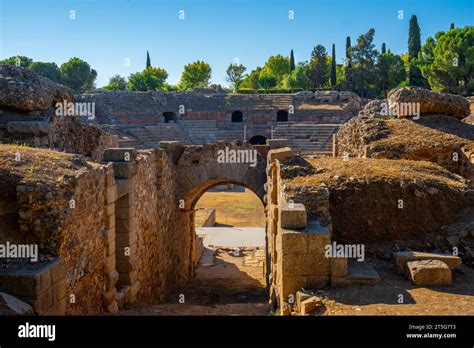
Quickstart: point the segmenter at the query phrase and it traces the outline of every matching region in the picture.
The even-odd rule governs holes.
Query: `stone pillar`
[[[115,272],[110,273],[110,278],[118,279],[116,284],[118,291],[115,297],[118,307],[122,307],[125,303],[135,302],[140,286],[136,267],[138,259],[138,228],[135,217],[134,178],[137,172],[137,158],[138,154],[136,150],[131,148],[111,148],[104,151],[104,161],[112,162],[114,186],[109,190],[116,191],[113,216],[114,224],[115,241],[109,243],[110,255],[115,261]],[[112,223],[112,214],[109,219]],[[109,291],[113,292],[114,288]]]

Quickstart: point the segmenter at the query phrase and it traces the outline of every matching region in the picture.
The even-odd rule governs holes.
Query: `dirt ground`
[[[178,292],[177,297],[167,303],[121,311],[118,315],[182,315],[186,316],[193,315],[242,315],[261,316],[270,315],[271,308],[268,303],[263,271],[263,267],[249,267],[244,265],[244,257],[250,253],[245,251],[243,256],[236,257],[230,252],[219,249],[216,254],[214,266],[199,266],[196,271],[196,276],[189,281],[185,288]],[[181,293],[184,297],[184,303],[179,302]]]
[[[196,208],[216,208],[216,226],[260,227],[265,227],[265,217],[263,204],[257,196],[249,189],[245,189],[245,192],[207,192],[201,197],[196,205]]]
[[[415,286],[396,272],[394,264],[384,261],[373,262],[382,280],[374,285],[364,285],[326,289],[317,292],[323,299],[324,306],[315,315],[331,316],[336,315],[474,315],[474,270],[463,266],[460,270],[453,273],[453,285],[432,287],[428,288]],[[263,271],[261,267],[248,267],[243,265],[243,257],[234,257],[222,251],[216,256],[216,265],[208,267],[199,267],[196,275],[180,293],[184,295],[185,302],[180,304],[177,298],[167,303],[144,307],[139,307],[120,311],[117,315],[242,315],[259,316],[272,315],[271,307],[267,301],[267,294],[264,286]]]

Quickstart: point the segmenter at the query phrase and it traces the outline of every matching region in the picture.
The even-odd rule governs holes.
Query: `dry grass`
[[[265,227],[265,221],[264,210],[261,200],[251,191],[246,188],[245,192],[207,192],[201,197],[196,206],[196,208],[216,208],[216,223],[234,226],[247,227]]]
[[[421,161],[399,160],[369,159],[350,158],[348,161],[344,161],[340,158],[323,157],[315,159],[307,159],[313,168],[321,172],[308,176],[299,176],[289,181],[289,186],[314,185],[318,185],[324,183],[329,186],[337,184],[346,181],[373,181],[382,180],[392,182],[399,182],[403,180],[411,183],[415,178],[421,179],[427,183],[443,184],[448,186],[462,188],[465,186],[460,177],[437,165],[430,162]],[[335,176],[339,176],[336,181]]]
[[[48,150],[35,148],[19,145],[10,145],[0,144],[0,171],[9,173],[11,175],[21,177],[23,182],[35,181],[50,182],[60,182],[65,175],[75,175],[97,166],[97,164],[87,161],[83,156]]]

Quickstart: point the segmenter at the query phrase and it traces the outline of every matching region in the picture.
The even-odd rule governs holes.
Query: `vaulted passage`
[[[253,145],[264,145],[266,144],[266,140],[267,138],[261,135],[255,135],[249,139],[249,143]]]

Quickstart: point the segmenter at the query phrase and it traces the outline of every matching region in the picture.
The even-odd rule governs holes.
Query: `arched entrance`
[[[255,135],[250,138],[248,142],[253,145],[265,145],[266,143],[266,137],[261,135]]]
[[[174,112],[168,111],[167,112],[163,112],[164,122],[166,123],[175,122],[175,123],[177,122],[176,115]]]
[[[243,113],[241,111],[237,110],[233,112],[232,111],[231,118],[231,122],[243,122]]]
[[[288,122],[288,112],[285,110],[281,110],[277,111],[277,122]]]

